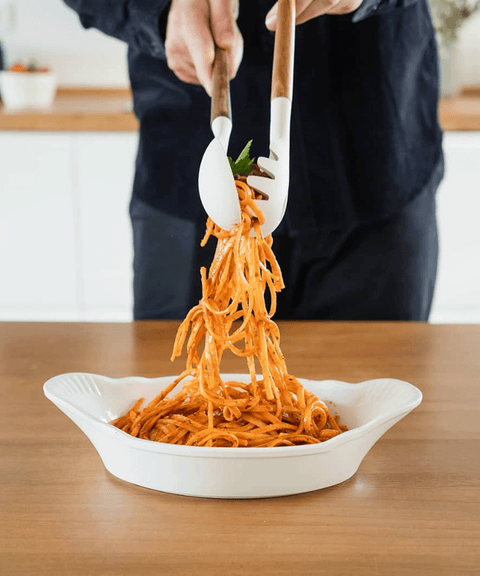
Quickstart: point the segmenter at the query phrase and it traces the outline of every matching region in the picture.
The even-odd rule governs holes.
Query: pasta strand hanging
[[[216,253],[209,270],[201,268],[202,300],[191,309],[178,329],[173,348],[172,360],[181,355],[185,345],[187,353],[186,368],[178,378],[142,409],[143,399],[139,399],[127,413],[113,421],[113,425],[136,437],[154,441],[193,446],[228,447],[259,447],[288,446],[323,442],[347,430],[340,425],[324,403],[288,372],[280,346],[280,332],[272,318],[276,308],[276,295],[284,286],[280,269],[271,248],[272,236],[262,237],[263,215],[255,202],[255,191],[242,181],[236,180],[242,215],[241,225],[231,231],[220,229],[209,218],[202,247],[213,234],[217,239]],[[220,369],[222,355],[227,350],[246,359],[250,384],[222,380]],[[258,380],[255,368],[256,357],[263,376]],[[183,387],[172,397],[168,396],[181,381]],[[270,305],[267,311],[265,294],[268,290]],[[203,341],[203,351],[198,350]]]

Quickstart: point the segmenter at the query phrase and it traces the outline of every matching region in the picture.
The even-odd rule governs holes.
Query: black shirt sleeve
[[[164,58],[165,54],[164,42],[167,17],[171,0],[64,0],[65,3],[79,14],[80,20],[84,28],[93,27],[109,35],[124,41],[139,52],[159,58]]]
[[[376,16],[390,12],[396,9],[409,7],[418,0],[363,0],[363,1],[359,8],[352,13],[352,22],[359,22],[371,16]]]

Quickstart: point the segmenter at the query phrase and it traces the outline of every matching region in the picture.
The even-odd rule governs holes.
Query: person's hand
[[[300,24],[324,14],[335,14],[340,15],[355,11],[361,5],[363,0],[296,0],[296,25]],[[268,29],[274,31],[276,28],[278,5],[277,1],[268,13],[266,17],[266,25]]]
[[[212,80],[212,69],[216,45],[229,51],[228,59],[230,79],[235,76],[241,61],[243,53],[243,39],[236,23],[238,15],[238,0],[172,0],[167,23],[165,47],[168,67],[184,82],[202,85],[211,96]]]

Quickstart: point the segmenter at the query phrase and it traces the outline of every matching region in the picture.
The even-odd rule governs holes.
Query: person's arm
[[[142,52],[155,57],[166,58],[168,65],[180,80],[190,83],[203,85],[207,92],[211,93],[211,79],[215,44],[229,50],[229,64],[230,78],[234,77],[241,62],[243,51],[243,40],[236,23],[238,12],[238,0],[64,0],[64,2],[79,14],[82,25],[86,28],[94,27],[108,35],[121,39]]]
[[[79,14],[81,24],[86,28],[93,27],[109,35],[124,41],[144,53],[160,58],[165,57],[164,39],[161,32],[165,27],[171,0],[63,0],[66,4]]]
[[[358,22],[368,17],[386,13],[398,8],[408,7],[418,0],[296,0],[296,24],[298,25],[325,14],[332,15],[338,15],[351,14],[351,18],[352,22]],[[276,26],[276,19],[278,7],[277,1],[266,16],[266,25],[268,29],[275,30]]]

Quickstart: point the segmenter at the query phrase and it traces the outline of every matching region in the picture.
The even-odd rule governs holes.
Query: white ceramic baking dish
[[[355,474],[368,451],[385,432],[417,406],[422,400],[422,393],[409,383],[392,379],[381,379],[352,384],[336,381],[315,381],[300,379],[304,386],[319,396],[350,430],[323,443],[303,446],[263,448],[215,448],[173,445],[134,438],[108,423],[127,411],[139,397],[145,397],[148,402],[176,377],[147,378],[137,377],[114,379],[94,374],[72,373],[54,377],[44,384],[45,395],[83,431],[97,450],[107,470],[117,477],[128,482],[155,490],[184,495],[217,498],[254,498],[280,496],[317,490],[343,482]],[[247,375],[223,375],[226,380],[246,381]]]

